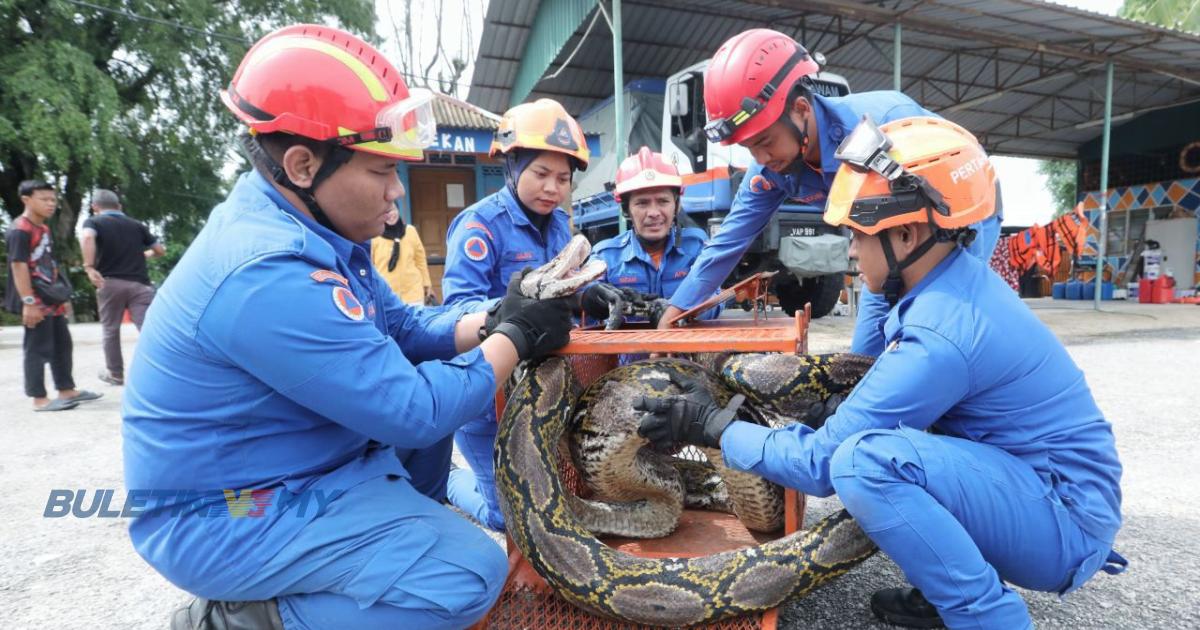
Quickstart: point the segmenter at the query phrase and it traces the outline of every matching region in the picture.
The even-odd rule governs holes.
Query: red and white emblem
[[[358,300],[350,290],[341,286],[334,286],[332,293],[333,301],[338,310],[348,318],[354,321],[360,321],[364,319],[364,308]]]
[[[475,236],[467,239],[464,244],[464,252],[467,257],[474,261],[482,261],[487,257],[488,251],[487,243],[480,237]]]

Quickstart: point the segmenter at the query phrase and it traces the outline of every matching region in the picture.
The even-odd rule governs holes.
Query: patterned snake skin
[[[677,392],[668,377],[671,371],[705,379],[716,400],[723,403],[737,390],[753,402],[739,417],[780,419],[803,417],[814,403],[850,390],[870,364],[870,359],[853,355],[795,356],[796,355],[735,355],[722,362],[719,377],[690,362],[670,359],[654,360],[623,367],[606,374],[584,391],[566,358],[553,357],[531,367],[512,390],[499,428],[495,463],[497,487],[510,536],[534,568],[565,599],[589,611],[636,623],[677,626],[707,622],[768,609],[842,574],[875,553],[875,547],[844,510],[834,514],[804,530],[761,545],[691,559],[655,559],[632,556],[606,546],[595,537],[595,532],[654,537],[672,531],[684,504],[732,510],[751,527],[768,531],[778,529],[783,512],[778,490],[754,476],[722,469],[719,450],[706,454],[716,466],[710,470],[653,452],[636,433],[637,416],[628,401],[637,394],[669,395]],[[558,452],[566,436],[581,472],[596,492],[595,500],[585,501],[565,490],[558,471]]]

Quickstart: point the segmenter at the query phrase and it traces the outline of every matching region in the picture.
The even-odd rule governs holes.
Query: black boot
[[[284,630],[275,600],[228,602],[196,598],[189,604],[176,610],[172,615],[171,630]]]
[[[887,623],[910,628],[943,628],[944,624],[935,607],[929,603],[917,588],[893,588],[878,591],[873,594],[871,600],[871,608],[876,617]]]

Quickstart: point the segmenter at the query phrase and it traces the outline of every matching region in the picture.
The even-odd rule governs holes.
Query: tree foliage
[[[1195,0],[1126,0],[1117,14],[1121,17],[1141,21],[1173,29],[1195,33],[1200,33],[1200,3]]]
[[[1054,217],[1060,216],[1071,210],[1077,203],[1076,174],[1076,162],[1068,160],[1045,160],[1038,163],[1038,172],[1046,178],[1046,187],[1050,194],[1054,205]]]
[[[86,193],[95,186],[118,189],[130,214],[161,227],[168,241],[188,242],[227,188],[220,172],[229,159],[237,125],[218,99],[218,90],[226,85],[250,44],[266,32],[290,23],[309,22],[335,24],[360,34],[373,34],[375,18],[372,0],[0,0],[0,199],[9,218],[23,211],[16,189],[22,179],[43,178],[59,185],[62,201],[53,226],[60,253],[74,250],[73,234]]]

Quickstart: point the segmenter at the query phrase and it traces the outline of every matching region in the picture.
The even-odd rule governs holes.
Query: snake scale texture
[[[803,530],[764,544],[707,556],[683,559],[641,558],[612,549],[596,538],[592,528],[625,527],[644,533],[646,524],[673,529],[671,502],[687,501],[689,478],[705,480],[707,475],[663,461],[666,456],[652,452],[629,422],[586,428],[608,446],[577,439],[572,447],[577,457],[611,449],[624,452],[624,470],[667,482],[670,491],[650,496],[627,495],[605,503],[585,502],[565,489],[557,466],[561,443],[588,414],[578,410],[606,404],[605,383],[625,383],[629,392],[644,391],[664,396],[677,392],[664,376],[673,369],[695,376],[704,368],[680,360],[655,360],[612,371],[586,394],[567,358],[552,357],[532,366],[510,392],[500,425],[495,456],[496,484],[510,537],[538,573],[565,599],[591,612],[631,622],[667,626],[684,626],[767,610],[839,576],[872,555],[876,548],[845,511],[840,511]],[[727,400],[731,390],[746,394],[759,416],[802,417],[812,403],[849,390],[870,364],[870,359],[853,355],[796,356],[792,355],[736,355],[723,361],[719,376],[707,372],[710,388],[717,401]],[[761,512],[763,508],[738,497],[745,491],[720,471],[734,513]],[[766,528],[776,527],[768,505]],[[719,451],[709,452],[710,462],[719,463]],[[668,507],[655,511],[646,506],[656,502]],[[609,401],[614,409],[628,404]]]

